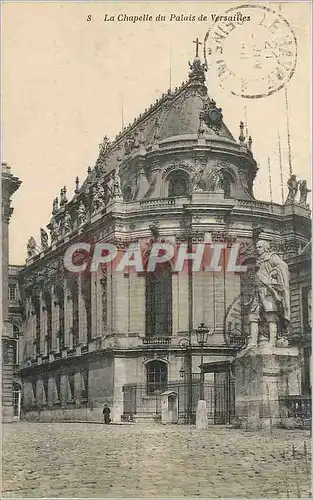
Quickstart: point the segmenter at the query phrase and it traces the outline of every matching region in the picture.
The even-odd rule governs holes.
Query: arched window
[[[125,202],[127,202],[131,201],[132,197],[132,191],[130,186],[126,186],[123,191],[123,198]]]
[[[188,196],[189,192],[189,179],[188,175],[184,172],[180,171],[175,171],[170,175],[168,189],[168,197]]]
[[[147,393],[152,394],[158,391],[164,391],[167,389],[168,379],[168,368],[166,363],[158,360],[150,361],[146,366],[147,374]]]
[[[146,282],[146,337],[158,336],[162,337],[170,335],[172,332],[172,280],[171,267],[169,263],[157,266],[155,272],[151,273],[147,273]]]
[[[65,329],[64,314],[64,290],[63,286],[59,285],[55,288],[56,299],[57,297],[57,302],[59,306],[59,329],[57,333],[58,341],[58,346],[60,350],[64,348],[65,346],[64,327]]]
[[[77,280],[73,278],[73,279],[69,280],[69,285],[71,294],[72,304],[72,323],[73,343],[73,347],[77,346],[79,342],[79,319],[78,298],[78,285]]]

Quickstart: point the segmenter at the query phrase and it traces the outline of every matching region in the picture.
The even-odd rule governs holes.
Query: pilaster
[[[85,302],[83,297],[82,282],[82,277],[83,276],[79,275],[78,280],[78,305],[79,323],[78,327],[79,331],[79,343],[82,344],[87,344],[87,314]]]
[[[91,275],[91,305],[90,303],[91,311],[91,339],[96,338],[98,335],[97,313],[98,307],[97,299],[98,291],[98,285],[97,272],[92,272]]]

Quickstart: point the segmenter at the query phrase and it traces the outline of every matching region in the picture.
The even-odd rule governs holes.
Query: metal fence
[[[185,381],[172,382],[151,389],[151,384],[127,384],[123,386],[124,399],[123,404],[123,409],[124,419],[127,420],[137,417],[152,417],[156,419],[161,418],[161,396],[164,391],[172,391],[177,394],[178,406],[178,419],[180,423],[191,423],[195,422],[197,403],[200,398],[200,382],[199,377],[193,377],[192,384]],[[204,382],[204,398],[207,404],[207,416],[210,424],[226,424],[230,423],[235,415],[235,393],[234,380],[230,380],[226,380],[221,383],[209,382]]]

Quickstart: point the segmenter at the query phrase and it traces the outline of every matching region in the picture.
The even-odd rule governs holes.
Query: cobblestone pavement
[[[296,431],[274,430],[272,437],[269,432],[253,433],[220,426],[213,426],[200,431],[188,426],[163,426],[159,424],[100,425],[79,423],[19,423],[3,425],[3,498],[14,497],[68,497],[72,498],[87,497],[184,497],[237,497],[252,498],[263,497],[288,498],[297,497],[308,498],[310,479],[310,437],[308,431]]]

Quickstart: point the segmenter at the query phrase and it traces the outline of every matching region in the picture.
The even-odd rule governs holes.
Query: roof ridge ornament
[[[199,45],[202,45],[202,42],[199,41],[198,36],[195,41],[192,42],[196,44],[196,52],[195,57],[192,63],[189,60],[189,66],[191,70],[189,73],[189,81],[192,82],[198,82],[202,84],[204,84],[205,80],[205,73],[207,70],[207,65],[206,63],[202,63],[199,57]]]

